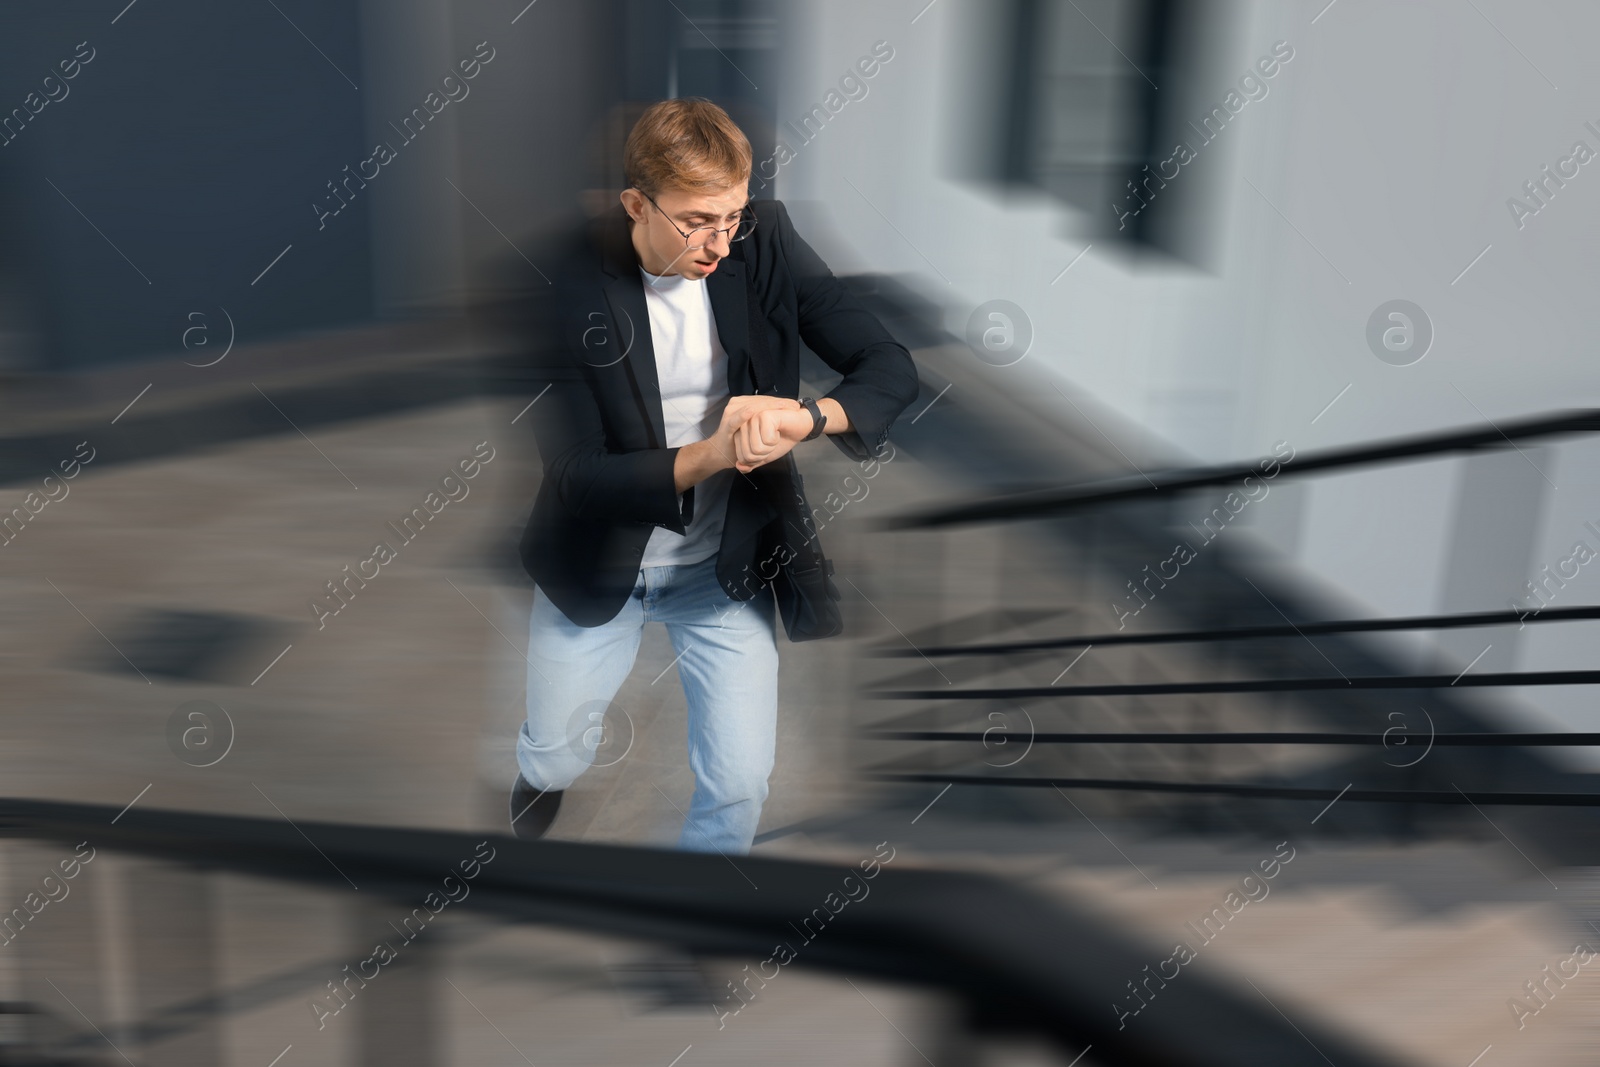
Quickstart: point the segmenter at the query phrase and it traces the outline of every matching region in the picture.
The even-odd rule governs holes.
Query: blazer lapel
[[[620,361],[628,376],[635,400],[650,431],[653,448],[666,448],[662,400],[648,312],[637,254],[632,245],[626,212],[619,203],[599,224],[603,272],[611,279],[602,286],[625,356]]]
[[[751,376],[749,345],[749,303],[745,278],[742,272],[748,269],[746,264],[732,257],[725,257],[707,280],[708,289],[719,340],[728,358],[727,373],[730,396],[749,395],[755,392],[754,380]]]
[[[604,291],[612,313],[612,320],[623,335],[621,342],[626,353],[621,361],[630,378],[635,397],[651,430],[653,447],[665,447],[665,436],[662,401],[646,301],[641,277],[636,273],[631,277],[624,275],[607,284]]]

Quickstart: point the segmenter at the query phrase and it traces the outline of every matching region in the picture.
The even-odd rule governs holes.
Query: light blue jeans
[[[596,752],[604,747],[603,763],[617,762],[632,737],[631,723],[618,721],[614,709],[602,732],[601,719],[635,663],[644,624],[654,620],[667,625],[688,710],[688,758],[696,783],[677,846],[684,850],[747,854],[757,828],[774,762],[778,663],[773,598],[765,591],[745,603],[729,598],[717,580],[715,555],[695,564],[641,568],[634,590],[614,620],[589,629],[572,623],[536,586],[531,614],[527,680],[527,718],[519,732],[516,755],[523,778],[536,789],[565,790],[596,761]]]

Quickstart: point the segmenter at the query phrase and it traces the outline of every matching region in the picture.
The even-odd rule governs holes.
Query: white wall
[[[1227,168],[1216,274],[1172,264],[1137,264],[1101,243],[1053,283],[1087,242],[1076,211],[1038,197],[1001,199],[949,177],[944,153],[971,139],[947,127],[973,89],[955,78],[977,0],[861,4],[860,0],[816,0],[800,18],[812,40],[791,52],[780,117],[797,117],[881,38],[896,50],[862,100],[850,102],[777,178],[777,194],[789,201],[818,201],[849,249],[826,252],[845,266],[919,274],[952,304],[948,326],[960,333],[968,309],[989,298],[1009,298],[1029,313],[1039,338],[1020,373],[1052,377],[1101,405],[1112,425],[1134,428],[1136,463],[1172,444],[1196,460],[1255,457],[1285,439],[1302,451],[1451,427],[1473,427],[1600,400],[1600,361],[1591,357],[1592,235],[1600,230],[1600,160],[1581,168],[1520,231],[1505,202],[1581,139],[1600,153],[1600,140],[1583,122],[1600,123],[1600,72],[1584,52],[1600,32],[1600,6],[1581,0],[1354,0],[1253,3],[1216,69],[1238,74],[1285,39],[1296,55],[1196,162]],[[1357,609],[1402,615],[1440,610],[1461,504],[1462,459],[1314,480],[1262,507],[1256,529]],[[1567,443],[1536,454],[1543,491],[1536,543],[1508,548],[1543,565],[1567,555],[1588,519],[1600,520],[1600,488],[1588,445]],[[1406,368],[1383,363],[1367,348],[1366,320],[1380,304],[1401,297],[1423,307],[1436,333],[1427,357]],[[1550,626],[1524,631],[1514,667],[1530,669],[1581,662],[1587,629]],[[1542,707],[1597,730],[1580,692],[1534,693]],[[1562,593],[1561,603],[1600,602],[1600,561]],[[795,215],[823,234],[823,211]]]

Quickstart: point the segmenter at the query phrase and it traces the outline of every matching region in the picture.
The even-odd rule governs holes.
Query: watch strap
[[[822,435],[824,431],[827,419],[821,412],[814,399],[803,397],[798,400],[804,408],[811,414],[813,421],[812,428],[806,437],[802,438],[802,442],[812,440]]]

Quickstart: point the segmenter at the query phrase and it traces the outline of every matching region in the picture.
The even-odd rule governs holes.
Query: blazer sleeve
[[[693,513],[693,488],[681,494],[676,490],[674,468],[678,447],[620,451],[609,448],[591,374],[576,357],[562,327],[562,294],[558,287],[543,285],[528,290],[524,335],[529,355],[530,388],[540,392],[531,411],[545,478],[566,511],[583,520],[602,523],[644,523],[684,534]]]
[[[909,350],[894,340],[876,317],[840,282],[812,248],[798,235],[782,201],[775,201],[778,243],[797,288],[799,328],[802,341],[830,366],[845,376],[826,396],[838,402],[850,419],[852,431],[827,436],[843,451],[857,461],[879,456],[895,419],[914,401],[920,389],[917,371]]]

